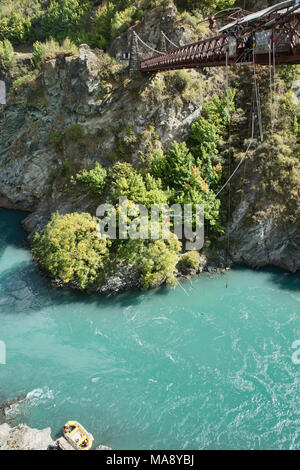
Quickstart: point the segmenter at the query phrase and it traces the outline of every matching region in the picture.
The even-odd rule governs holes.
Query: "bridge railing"
[[[158,67],[161,68],[168,68],[177,67],[181,64],[185,67],[187,63],[192,65],[199,61],[207,61],[213,57],[215,61],[219,57],[225,55],[228,48],[228,36],[219,36],[211,39],[198,42],[169,51],[163,55],[155,56],[149,59],[143,60],[140,65],[141,72],[142,71],[150,70]]]
[[[140,68],[141,72],[167,69],[190,68],[224,65],[226,60],[226,53],[229,52],[229,57],[231,64],[239,62],[243,62],[245,56],[248,56],[249,50],[251,50],[247,44],[247,37],[227,35],[219,35],[219,36],[201,41],[169,51],[165,54],[155,56],[149,59],[143,60],[140,64]],[[262,31],[257,33],[252,33],[253,38],[256,38],[256,54],[260,55],[269,53],[270,39],[272,37],[274,41],[276,53],[286,53],[292,55],[294,51],[300,43],[300,38],[299,21],[293,29],[282,28],[278,29]],[[232,53],[232,41],[235,42]]]

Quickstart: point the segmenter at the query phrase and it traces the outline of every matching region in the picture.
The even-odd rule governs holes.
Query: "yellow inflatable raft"
[[[87,432],[81,424],[76,421],[68,421],[64,427],[64,436],[67,441],[77,450],[90,450],[92,447],[94,439],[92,434]]]

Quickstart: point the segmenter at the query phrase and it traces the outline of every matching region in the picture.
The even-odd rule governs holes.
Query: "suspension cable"
[[[165,55],[165,53],[157,50],[153,48],[144,42],[136,32],[134,32],[134,33],[139,41],[140,41],[142,45],[143,45],[147,48],[156,53],[163,55]]]
[[[168,42],[176,48],[177,48],[181,47],[177,45],[170,40],[162,30],[161,29],[161,33]]]

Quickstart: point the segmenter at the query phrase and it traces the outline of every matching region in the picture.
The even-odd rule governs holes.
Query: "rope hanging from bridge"
[[[170,40],[162,30],[161,33],[166,40],[172,45],[176,48],[178,48],[181,46],[177,45]]]
[[[136,32],[134,30],[134,34],[140,42],[145,47],[154,52],[159,54],[163,55],[166,53],[157,50],[153,48],[144,42]]]

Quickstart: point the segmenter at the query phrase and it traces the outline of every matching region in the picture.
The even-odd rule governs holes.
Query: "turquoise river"
[[[64,423],[69,419],[77,419],[93,433],[96,442],[120,449],[300,449],[300,364],[292,360],[294,342],[300,339],[300,276],[287,274],[275,269],[256,271],[238,267],[224,275],[203,274],[191,282],[187,281],[175,289],[163,289],[145,293],[135,292],[107,298],[54,289],[39,274],[31,258],[20,222],[25,214],[1,209],[0,214],[0,339],[6,346],[6,365],[0,363],[0,403],[23,394],[25,400],[11,408],[7,418],[12,424],[22,422],[37,428],[51,427],[53,436],[58,436]]]

